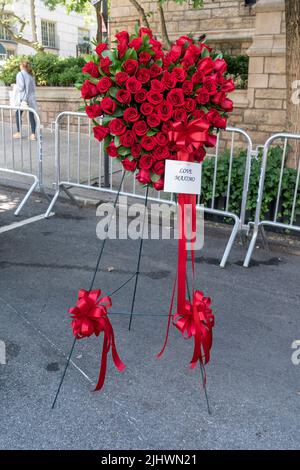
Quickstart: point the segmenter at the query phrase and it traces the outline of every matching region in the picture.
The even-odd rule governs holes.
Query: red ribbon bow
[[[101,364],[98,381],[94,391],[100,390],[104,384],[106,374],[107,358],[110,348],[112,349],[112,358],[117,369],[122,372],[126,367],[121,360],[118,354],[115,343],[113,328],[107,315],[107,308],[111,307],[112,303],[110,297],[107,296],[100,298],[101,293],[101,289],[88,291],[81,289],[78,294],[78,299],[75,307],[70,308],[69,311],[72,317],[72,327],[74,336],[78,339],[91,336],[94,333],[97,337],[103,330],[104,336]]]
[[[193,369],[199,359],[202,364],[208,364],[210,357],[210,352],[212,345],[212,329],[214,325],[214,317],[210,308],[211,298],[205,297],[203,293],[198,290],[194,292],[192,303],[187,300],[185,305],[185,309],[183,313],[176,313],[173,317],[173,322],[185,338],[189,338],[194,337],[194,352],[190,365]]]
[[[182,155],[178,155],[180,160],[188,160],[188,154],[194,150],[198,150],[199,148],[203,146],[207,139],[208,135],[209,124],[201,118],[199,118],[187,123],[183,123],[178,121],[173,124],[173,128],[168,132],[169,141],[175,142],[177,146],[182,148],[187,157],[182,159]],[[178,153],[182,154],[180,151]]]

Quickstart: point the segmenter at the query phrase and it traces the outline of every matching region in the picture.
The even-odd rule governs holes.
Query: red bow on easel
[[[121,360],[118,354],[115,343],[113,328],[107,315],[107,310],[112,304],[110,297],[107,296],[100,298],[101,290],[94,290],[88,291],[81,289],[78,294],[78,299],[75,307],[70,308],[69,311],[72,317],[72,323],[73,333],[76,339],[80,339],[91,336],[93,334],[99,336],[101,332],[104,332],[104,337],[102,353],[101,364],[98,381],[94,391],[100,390],[104,384],[106,374],[107,358],[110,349],[111,347],[113,361],[117,369],[122,372],[126,367]]]

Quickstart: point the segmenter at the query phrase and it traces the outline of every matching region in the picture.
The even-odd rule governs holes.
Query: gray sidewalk
[[[0,365],[1,418],[0,425],[0,447],[12,449],[138,449],[298,449],[299,445],[300,366],[293,365],[291,344],[300,337],[299,256],[280,251],[272,244],[270,252],[256,250],[252,268],[242,269],[244,250],[236,246],[225,270],[218,268],[218,261],[226,242],[223,231],[206,229],[205,248],[196,256],[197,286],[212,297],[216,322],[212,358],[207,368],[208,389],[213,415],[207,414],[199,370],[190,370],[188,365],[192,352],[192,342],[184,340],[176,329],[172,327],[168,349],[161,360],[155,358],[163,343],[167,319],[154,314],[167,313],[176,261],[176,241],[145,241],[137,299],[136,312],[148,312],[154,316],[134,316],[132,331],[128,332],[128,317],[110,315],[115,331],[118,350],[127,367],[123,374],[117,374],[110,359],[104,391],[92,393],[99,369],[103,338],[91,338],[77,343],[73,359],[76,366],[70,367],[55,410],[49,410],[73,339],[67,309],[74,304],[78,288],[88,288],[94,268],[99,245],[95,232],[97,220],[93,208],[79,209],[59,202],[55,216],[0,235],[0,337],[7,345],[7,365]],[[107,295],[135,271],[138,246],[136,241],[108,241],[96,284]],[[1,189],[0,210],[1,225],[15,221],[11,213],[21,194]],[[129,310],[133,284],[113,296],[113,311]],[[33,201],[26,209],[26,216],[41,213],[46,207],[45,203]]]

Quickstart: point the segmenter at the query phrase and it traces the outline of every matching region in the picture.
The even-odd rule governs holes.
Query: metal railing
[[[43,187],[43,174],[42,161],[43,157],[42,140],[42,127],[38,113],[33,108],[23,108],[4,105],[0,105],[0,172],[11,176],[13,180],[15,176],[25,178],[32,178],[33,182],[15,212],[15,215],[19,215],[21,211],[35,189],[41,191]],[[36,142],[29,139],[31,133],[29,113],[33,114],[35,120],[36,130]],[[20,123],[20,137],[18,138],[14,135],[17,130],[16,125],[17,115]]]
[[[298,159],[295,183],[294,189],[292,193],[292,202],[289,213],[285,214],[285,218],[283,220],[280,208],[283,186],[283,180],[286,160],[288,155],[288,141],[300,141],[300,135],[285,133],[272,135],[266,142],[264,146],[260,176],[255,217],[253,224],[253,233],[244,262],[244,267],[248,267],[250,262],[259,232],[261,230],[264,236],[263,227],[266,226],[275,227],[300,232],[300,225],[297,225],[296,221],[298,198],[300,175],[300,160],[299,155],[295,155]],[[275,204],[274,213],[270,220],[261,220],[262,216],[262,207],[264,195],[265,181],[268,160],[270,157],[269,151],[272,144],[279,140],[283,141],[283,146],[279,172],[279,176],[277,188],[277,194]]]
[[[52,200],[45,214],[47,218],[51,212],[62,190],[75,202],[76,201],[69,188],[91,189],[108,193],[116,193],[121,178],[122,170],[119,163],[113,158],[109,158],[109,180],[107,185],[105,174],[106,161],[103,149],[103,145],[96,142],[91,137],[91,122],[84,113],[68,112],[62,112],[57,117],[55,123],[55,182],[56,190]],[[246,204],[251,166],[252,150],[252,140],[245,131],[235,128],[228,128],[218,134],[216,147],[214,153],[207,158],[214,158],[214,167],[213,178],[211,182],[211,190],[212,196],[209,206],[203,208],[199,205],[201,201],[199,195],[197,209],[213,215],[232,219],[233,225],[230,236],[220,263],[221,268],[225,266],[237,234],[248,228],[245,222]],[[230,207],[233,158],[238,158],[235,154],[235,148],[237,139],[246,151],[245,172],[243,178],[243,192],[241,206],[237,213],[231,212]],[[216,200],[219,157],[226,133],[229,138],[229,164],[227,189],[224,208],[216,207]],[[133,174],[124,180],[120,194],[125,196],[144,199],[145,191],[136,180]],[[148,201],[160,201],[172,204],[176,204],[174,196],[154,190],[149,190]]]

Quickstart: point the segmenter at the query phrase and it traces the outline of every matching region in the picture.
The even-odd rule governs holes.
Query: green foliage
[[[271,149],[268,156],[263,199],[261,214],[261,219],[273,219],[275,209],[279,183],[282,154],[282,148],[278,146]],[[244,180],[246,159],[246,151],[240,151],[238,155],[235,154],[232,161],[232,167],[229,206],[229,211],[239,215],[241,206]],[[282,189],[279,204],[278,221],[287,222],[291,215],[292,206],[297,174],[296,169],[284,168],[282,180]],[[225,209],[228,187],[228,176],[229,172],[230,156],[228,152],[224,152],[218,159],[215,199],[215,208]],[[248,220],[254,220],[256,207],[262,156],[260,154],[257,159],[252,159],[251,172],[248,195],[246,216]],[[203,163],[202,176],[202,188],[201,203],[211,208],[212,192],[212,185],[215,163],[215,158],[206,158]],[[296,214],[300,215],[300,194],[298,191],[298,197],[296,203]]]
[[[223,56],[226,61],[228,65],[228,74],[233,76],[237,88],[243,89],[247,88],[248,74],[249,61],[249,57],[245,55],[232,56],[229,54],[223,51]]]
[[[39,53],[32,56],[11,56],[0,69],[0,80],[6,85],[10,85],[16,81],[16,75],[19,70],[19,65],[22,60],[30,60],[31,65],[36,82],[38,86],[73,86],[75,83],[83,81],[83,75],[81,70],[86,61],[81,57],[72,57],[62,58],[52,53]]]

